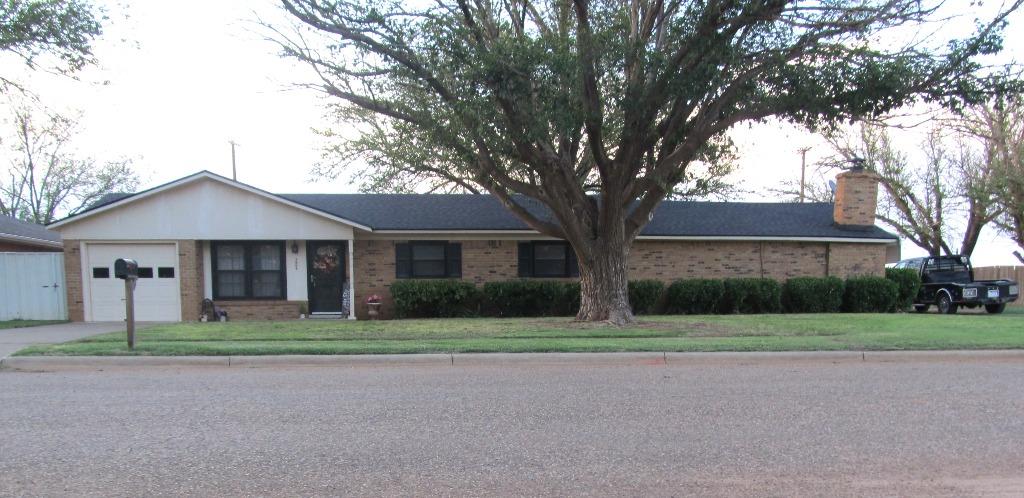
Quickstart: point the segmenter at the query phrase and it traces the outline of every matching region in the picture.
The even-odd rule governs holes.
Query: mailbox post
[[[134,291],[138,277],[137,273],[138,265],[136,261],[132,259],[121,258],[116,260],[114,267],[115,277],[124,280],[125,284],[126,317],[127,335],[127,340],[129,349],[134,349],[135,337],[134,296]]]

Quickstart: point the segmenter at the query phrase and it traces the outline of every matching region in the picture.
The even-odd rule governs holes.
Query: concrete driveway
[[[547,364],[311,367],[156,367],[82,371],[32,372],[0,371],[0,495],[30,496],[730,496],[1024,496],[1024,363],[1020,359],[934,358],[917,361],[834,362],[825,354],[818,361],[738,361],[607,366]]]
[[[11,329],[0,329],[0,360],[19,350],[31,345],[64,342],[113,331],[124,330],[125,326],[124,322],[93,322],[89,323],[77,322]]]

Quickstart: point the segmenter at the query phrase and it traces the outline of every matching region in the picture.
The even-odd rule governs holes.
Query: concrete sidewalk
[[[351,355],[277,355],[255,356],[33,356],[11,357],[0,360],[0,368],[29,371],[84,370],[96,369],[150,367],[238,367],[249,368],[272,367],[366,367],[429,366],[447,367],[556,366],[717,365],[827,364],[906,362],[1024,362],[1024,350],[977,350],[969,351],[769,352],[765,353],[724,352],[712,353],[677,353],[655,352],[627,353],[485,353],[441,354]]]
[[[17,351],[31,345],[64,342],[104,333],[125,330],[125,324],[121,322],[71,322],[59,324],[30,327],[7,329],[0,330],[0,361]]]

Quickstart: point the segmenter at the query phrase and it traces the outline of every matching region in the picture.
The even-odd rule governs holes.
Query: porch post
[[[356,298],[354,282],[354,239],[347,239],[347,254],[348,262],[347,266],[348,270],[348,286],[350,295],[349,310],[349,314],[348,319],[354,320],[356,317],[355,311],[358,302]]]

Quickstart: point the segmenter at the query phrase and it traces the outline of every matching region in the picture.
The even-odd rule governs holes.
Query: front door
[[[345,252],[346,246],[344,242],[309,241],[307,244],[309,309],[311,313],[338,313],[343,312],[342,295],[346,272],[345,267]]]

